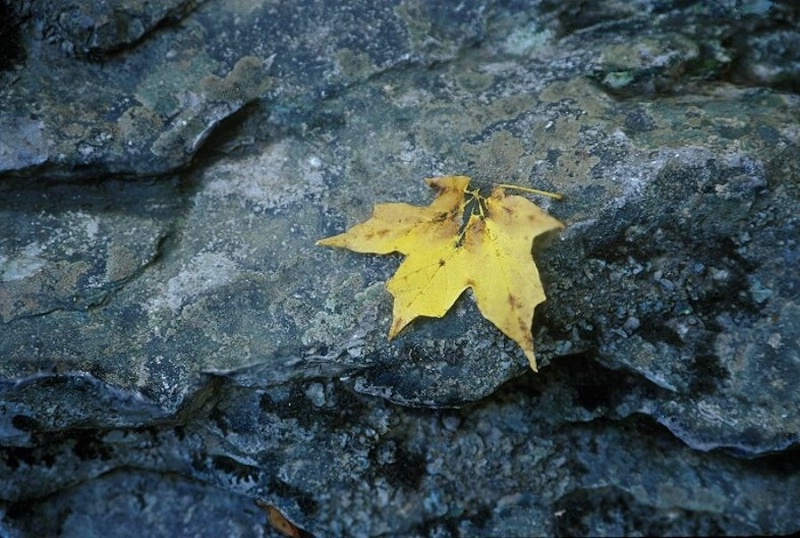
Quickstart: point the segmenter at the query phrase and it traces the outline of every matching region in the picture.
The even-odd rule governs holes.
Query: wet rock
[[[349,85],[394,66],[451,59],[461,45],[480,36],[486,16],[478,3],[463,3],[459,9],[362,4],[346,10],[335,4],[320,3],[307,6],[178,2],[164,3],[88,3],[65,6],[43,2],[29,8],[26,37],[27,61],[24,69],[2,75],[0,82],[0,124],[5,135],[0,141],[0,174],[32,175],[45,171],[53,177],[74,178],[109,173],[124,176],[160,175],[187,165],[213,129],[247,104],[270,108],[276,121],[300,125],[298,114],[305,114],[319,99],[335,94]],[[57,43],[71,51],[102,54],[134,43],[133,49],[118,52],[101,61],[63,56]],[[42,25],[55,35],[57,44],[43,43],[35,36]],[[164,24],[164,30],[143,38],[154,24],[178,19],[182,26]]]
[[[30,174],[45,172],[51,178],[87,178],[109,173],[130,176],[163,174],[186,164],[218,123],[263,94],[269,86],[268,60],[249,56],[240,57],[221,77],[212,73],[220,65],[209,58],[187,57],[170,53],[163,47],[150,54],[163,54],[168,65],[162,65],[163,71],[136,56],[122,73],[135,73],[143,78],[123,80],[102,64],[83,63],[70,67],[60,67],[40,62],[21,72],[13,83],[4,89],[0,99],[6,103],[0,114],[0,120],[7,135],[0,143],[0,173]],[[44,76],[54,70],[63,76],[56,77]],[[74,91],[64,90],[65,86],[74,86]],[[40,108],[47,108],[47,114],[40,114]]]
[[[180,202],[175,181],[155,184],[127,184],[110,181],[101,184],[87,185],[72,185],[46,189],[37,186],[24,188],[8,183],[0,185],[2,200],[0,211],[0,315],[4,322],[56,311],[83,311],[108,301],[112,294],[138,275],[159,256],[159,249],[169,234]]]
[[[614,368],[633,369],[674,394],[668,400],[640,400],[635,411],[650,414],[691,445],[703,450],[725,447],[753,455],[784,449],[797,443],[798,415],[788,410],[787,402],[798,380],[797,341],[793,327],[797,309],[797,286],[795,276],[778,270],[793,253],[797,206],[782,191],[794,191],[785,154],[774,154],[766,167],[749,160],[718,161],[699,154],[693,158],[683,153],[679,167],[674,160],[631,202],[636,208],[613,208],[602,214],[593,228],[606,237],[592,242],[592,250],[585,253],[584,278],[570,281],[567,296],[584,297],[586,306],[597,315],[561,329],[603,335],[597,351]],[[547,312],[553,315],[574,307],[574,300],[553,301]],[[648,210],[667,198],[677,200],[662,213]],[[625,330],[631,315],[641,324],[635,331]],[[763,221],[766,217],[783,223],[777,228]],[[742,408],[729,407],[731,397],[744,404]],[[626,300],[620,301],[616,290],[625,290]],[[571,347],[575,344],[574,331],[569,337]],[[571,267],[576,261],[568,260],[562,262]]]
[[[249,498],[217,489],[211,489],[179,475],[129,470],[118,470],[56,495],[44,509],[43,518],[28,521],[19,527],[21,533],[72,536],[95,536],[112,532],[117,536],[139,537],[144,529],[157,536],[208,536],[212,535],[238,537],[268,536],[264,518]],[[25,509],[20,507],[8,516],[16,520],[25,517]],[[114,499],[109,507],[100,499]]]
[[[30,500],[31,492],[10,492],[11,484],[3,484],[11,522],[21,529],[69,523],[94,514],[93,526],[106,524],[97,506],[108,506],[102,492],[113,487],[118,493],[108,511],[127,521],[148,517],[153,508],[125,517],[127,498],[134,493],[159,496],[159,513],[178,513],[190,505],[173,495],[188,490],[210,503],[204,511],[191,510],[193,523],[238,505],[232,524],[242,525],[248,513],[254,525],[264,517],[247,510],[241,499],[254,496],[278,508],[294,524],[315,535],[395,533],[410,536],[428,536],[435,532],[498,535],[524,530],[545,534],[590,528],[616,535],[619,528],[686,534],[704,529],[734,529],[740,532],[786,533],[796,529],[797,502],[789,492],[798,490],[796,462],[791,459],[746,460],[693,450],[650,419],[596,420],[574,412],[599,407],[587,395],[590,384],[601,394],[610,386],[641,386],[642,379],[606,370],[590,359],[577,365],[555,366],[540,376],[514,382],[480,404],[458,410],[411,412],[383,400],[354,394],[338,381],[322,380],[309,384],[255,390],[216,383],[214,395],[195,407],[190,419],[182,426],[109,431],[95,437],[74,433],[27,450],[0,448],[5,465],[13,465],[22,480],[14,484],[29,487],[49,475],[57,494],[44,500]],[[203,490],[178,478],[177,472],[232,493]],[[124,463],[126,467],[153,469],[156,473],[102,472]],[[575,394],[575,377],[583,383],[583,397],[565,401],[565,394]],[[85,504],[71,512],[54,509],[60,506],[75,506],[80,499]],[[79,485],[62,491],[66,474]],[[780,518],[764,520],[763,514],[781,514]],[[33,461],[48,461],[47,465],[29,465]]]
[[[797,50],[800,45],[800,32],[789,30],[761,32],[756,31],[739,36],[737,40],[737,47],[740,51],[734,75],[739,82],[757,85],[765,85],[797,92],[800,75],[800,55]]]
[[[757,89],[727,73],[742,52],[731,36],[757,22],[766,36],[790,11],[783,5],[762,12],[718,17],[730,4],[607,2],[583,11],[546,2],[535,8],[473,3],[436,7],[425,3],[276,5],[204,3],[127,46],[98,50],[104,63],[26,37],[26,65],[3,72],[0,157],[8,176],[2,185],[0,259],[0,504],[5,534],[68,529],[148,528],[154,535],[175,535],[174,518],[200,534],[263,535],[266,516],[252,501],[272,506],[297,527],[315,535],[778,534],[797,532],[797,453],[800,413],[791,405],[800,381],[798,284],[791,267],[798,261],[797,94],[765,79]],[[384,286],[400,259],[317,248],[313,243],[369,216],[375,203],[393,201],[427,204],[433,196],[421,178],[454,173],[471,175],[484,189],[497,180],[565,193],[564,201],[539,203],[568,226],[560,236],[533,247],[549,297],[533,321],[540,373],[532,374],[521,351],[479,315],[468,292],[443,319],[419,320],[387,343],[392,301]],[[770,47],[747,61],[770,64]],[[45,71],[58,74],[36,86],[30,81]],[[630,83],[606,76],[629,71]]]
[[[66,431],[87,426],[118,427],[149,424],[168,416],[162,409],[143,399],[139,393],[120,390],[101,381],[89,374],[72,371],[58,372],[59,365],[51,365],[54,371],[48,372],[41,371],[27,378],[6,379],[2,380],[3,404],[0,416],[0,445],[19,447],[35,446],[34,439],[38,433]],[[16,366],[21,370],[25,367]]]
[[[18,11],[28,19],[27,23],[36,34],[37,38],[56,45],[63,52],[70,55],[87,56],[110,53],[137,42],[156,27],[168,20],[177,21],[197,3],[185,0],[171,0],[155,3],[144,1],[121,1],[99,2],[90,1],[70,4],[55,3],[37,0],[18,6]]]
[[[24,57],[24,52],[20,42],[19,29],[20,17],[11,7],[8,3],[4,2],[0,4],[0,42],[5,43],[0,53],[0,71],[10,68]]]

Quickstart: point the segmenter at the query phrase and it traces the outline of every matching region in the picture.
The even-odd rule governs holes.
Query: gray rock
[[[121,176],[160,175],[187,165],[215,126],[247,105],[271,108],[273,115],[299,127],[303,122],[295,116],[311,109],[318,100],[391,67],[453,58],[461,44],[476,39],[486,18],[480,3],[463,3],[459,9],[363,3],[346,10],[334,4],[319,3],[306,6],[202,3],[176,1],[156,4],[150,2],[92,3],[68,6],[43,2],[29,7],[24,40],[28,61],[24,69],[0,73],[0,123],[5,134],[0,142],[0,172],[26,175],[45,170],[51,176],[72,179],[109,173]],[[65,58],[58,45],[69,52],[106,53],[136,40],[135,47],[98,61],[82,58]],[[162,20],[166,31],[152,33],[152,40],[136,41]],[[42,42],[36,34],[55,35],[55,43]],[[281,79],[280,87],[273,87],[273,76]]]
[[[88,1],[77,3],[55,3],[38,0],[18,4],[17,9],[19,15],[28,19],[28,26],[35,31],[37,38],[57,45],[60,50],[70,55],[90,56],[110,53],[136,43],[159,25],[169,21],[176,22],[198,2],[191,0],[170,0],[157,3],[139,0]]]
[[[154,535],[268,535],[266,515],[253,501],[273,506],[304,532],[322,536],[364,535],[443,536],[457,535],[786,534],[799,531],[797,458],[800,414],[792,404],[800,382],[800,310],[794,265],[798,263],[797,94],[778,76],[739,78],[730,68],[747,64],[750,73],[774,72],[787,51],[771,46],[798,10],[785,4],[605,2],[591,6],[548,2],[522,7],[500,3],[290,4],[210,3],[134,4],[137,25],[104,31],[121,12],[83,3],[53,27],[52,43],[35,26],[46,4],[31,3],[20,27],[26,62],[0,73],[0,169],[0,477],[0,532],[10,535],[111,533],[122,528]],[[388,343],[392,299],[384,288],[400,259],[315,247],[314,242],[367,218],[376,202],[430,203],[422,177],[466,173],[482,188],[499,181],[565,193],[564,201],[536,200],[568,228],[533,248],[549,296],[533,322],[540,373],[532,374],[520,350],[480,316],[468,292],[443,319],[418,320]],[[757,26],[757,36],[732,38]],[[749,53],[741,42],[763,44]]]
[[[107,535],[111,529],[117,537],[139,537],[143,532],[157,536],[220,536],[241,537],[266,536],[264,516],[247,498],[201,484],[176,474],[161,474],[148,471],[117,470],[58,494],[46,505],[41,506],[43,517],[38,521],[30,521],[19,529],[27,535],[54,535],[81,537],[98,537]],[[107,499],[113,499],[113,503],[107,504]]]
[[[112,294],[144,271],[158,257],[160,248],[167,239],[181,201],[176,181],[144,184],[136,184],[108,181],[97,185],[68,185],[42,190],[40,186],[22,188],[17,184],[7,182],[0,185],[3,201],[0,213],[0,317],[6,322],[56,311],[83,311],[109,301]]]
[[[786,89],[797,92],[800,75],[800,54],[797,49],[800,44],[800,32],[789,30],[782,31],[754,32],[740,36],[738,44],[743,53],[737,66],[737,77],[741,82],[759,85],[767,85]]]

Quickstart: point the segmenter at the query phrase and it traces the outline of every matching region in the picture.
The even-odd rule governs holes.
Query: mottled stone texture
[[[791,1],[383,2],[40,2],[0,3],[0,151],[0,536],[277,536],[256,499],[282,513],[305,536],[735,535],[800,532],[800,410],[800,282],[800,183],[797,6]],[[368,217],[375,202],[429,203],[424,176],[469,174],[479,186],[503,182],[562,192],[564,201],[535,200],[568,226],[562,234],[533,247],[549,299],[537,311],[533,329],[541,373],[533,374],[520,350],[480,316],[468,292],[442,320],[418,320],[388,343],[392,299],[383,287],[400,260],[319,248],[313,243]]]

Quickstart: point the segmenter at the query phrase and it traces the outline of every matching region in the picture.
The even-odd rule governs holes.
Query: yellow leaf
[[[384,254],[398,252],[407,256],[387,285],[387,289],[394,296],[393,321],[389,334],[390,339],[418,316],[442,317],[466,288],[472,288],[480,313],[507,336],[517,342],[523,350],[533,370],[537,370],[533,349],[532,322],[535,307],[546,299],[530,250],[535,237],[549,231],[563,228],[562,224],[524,197],[506,194],[505,185],[496,187],[487,198],[468,188],[470,178],[465,176],[444,176],[426,179],[427,184],[438,192],[430,206],[422,207],[402,203],[378,204],[369,220],[354,226],[345,233],[318,241],[318,245],[340,247],[359,252]],[[465,226],[465,210],[470,207]]]

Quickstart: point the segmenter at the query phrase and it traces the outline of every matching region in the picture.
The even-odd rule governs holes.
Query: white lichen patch
[[[11,282],[25,279],[36,274],[45,265],[46,261],[37,255],[41,252],[41,246],[37,243],[31,243],[22,250],[22,254],[13,258],[0,254],[0,282]]]
[[[240,270],[235,262],[222,253],[204,252],[196,255],[186,264],[182,266],[178,274],[169,279],[161,294],[154,297],[146,303],[145,308],[151,314],[167,309],[177,313],[187,304],[200,295],[228,284],[238,276]]]
[[[238,198],[243,207],[250,206],[260,210],[283,208],[289,205],[320,194],[323,189],[322,159],[296,140],[286,139],[269,146],[264,152],[241,161],[229,162],[222,162],[212,167],[206,172],[205,177],[210,180],[203,191],[199,196]]]

